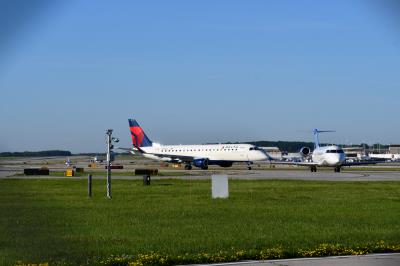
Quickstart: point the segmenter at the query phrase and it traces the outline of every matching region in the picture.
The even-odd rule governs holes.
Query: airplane
[[[391,154],[393,153],[382,154],[370,153],[368,156],[373,159],[378,160],[389,161],[387,162],[399,161],[400,159],[400,154]]]
[[[94,163],[101,163],[106,160],[104,159],[106,158],[104,158],[100,156],[94,156],[90,161]]]
[[[243,162],[247,163],[248,169],[251,170],[251,164],[255,161],[260,161],[268,159],[268,155],[256,146],[249,144],[217,144],[195,145],[162,145],[152,142],[147,136],[136,120],[129,119],[129,124],[131,136],[134,148],[131,151],[131,153],[138,152],[145,157],[166,162],[181,163],[185,163],[185,170],[191,170],[193,165],[194,166],[207,171],[209,165],[217,165],[223,167],[231,167],[233,163],[239,162]]]
[[[312,173],[313,172],[317,172],[317,167],[333,167],[335,172],[340,172],[342,166],[366,165],[370,164],[374,164],[378,163],[374,161],[354,162],[347,162],[346,157],[344,151],[340,147],[336,145],[320,146],[319,137],[319,133],[332,132],[336,132],[331,130],[323,130],[313,129],[314,141],[314,150],[312,153],[310,148],[304,147],[300,149],[300,154],[303,156],[304,160],[300,162],[275,161],[270,158],[270,163],[275,164],[297,165],[302,166],[309,166]]]

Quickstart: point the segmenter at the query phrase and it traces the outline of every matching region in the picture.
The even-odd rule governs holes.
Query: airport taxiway
[[[208,170],[202,170],[195,168],[189,171],[180,168],[176,168],[161,166],[159,162],[145,159],[133,159],[129,156],[114,163],[125,166],[123,170],[112,170],[116,174],[111,177],[114,179],[141,179],[141,176],[134,176],[135,169],[140,168],[157,168],[160,172],[166,174],[161,176],[152,176],[153,179],[210,179],[212,174],[226,174],[230,179],[269,180],[301,180],[324,181],[400,181],[400,165],[392,165],[375,167],[370,165],[367,169],[354,167],[350,168],[343,168],[342,172],[336,173],[331,169],[321,169],[317,172],[310,172],[307,168],[288,167],[284,168],[278,167],[271,167],[266,163],[255,164],[252,170],[247,170],[245,165],[238,164],[231,168],[224,168],[213,166]],[[66,157],[26,157],[24,158],[5,158],[0,161],[0,178],[26,178],[30,179],[35,178],[66,178],[71,179],[71,177],[55,176],[51,176],[51,172],[63,172],[68,168],[65,164]],[[72,156],[70,158],[74,166],[84,168],[86,173],[97,172],[94,178],[105,178],[105,173],[104,164],[97,164],[97,168],[92,168],[88,167],[91,157],[87,156]],[[23,176],[24,168],[32,168],[47,167],[50,171],[50,176]],[[85,176],[72,178],[87,178]]]
[[[322,171],[314,173],[302,170],[246,170],[204,171],[191,171],[189,175],[187,171],[182,171],[183,175],[172,175],[180,171],[174,170],[176,171],[171,171],[171,175],[165,176],[152,176],[152,179],[194,179],[205,180],[210,179],[212,174],[226,174],[230,179],[253,180],[298,180],[321,181],[349,181],[353,182],[362,181],[400,181],[400,171],[356,171],[336,173],[326,171]],[[0,178],[18,178],[22,179],[45,178],[66,178],[71,179],[71,177],[55,176],[26,176],[20,175],[16,176],[15,174],[21,174],[21,170],[3,169],[0,172]],[[127,172],[112,176],[115,179],[141,179],[141,176],[135,176]],[[93,178],[99,179],[106,178],[101,176],[97,175]],[[87,178],[84,176],[82,177],[72,177],[75,178]],[[162,172],[169,172],[165,170]]]

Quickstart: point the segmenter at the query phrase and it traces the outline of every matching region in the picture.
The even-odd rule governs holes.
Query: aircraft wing
[[[342,163],[342,166],[349,166],[366,165],[370,165],[380,163],[387,163],[383,161],[362,161],[360,162],[346,162]]]
[[[137,151],[137,149],[133,148],[128,148],[118,147],[116,148],[120,150],[131,151]]]
[[[133,154],[136,154],[133,152],[138,151],[141,153],[143,153],[156,156],[162,158],[170,158],[171,160],[175,160],[185,162],[191,162],[196,159],[200,159],[199,158],[191,156],[177,155],[162,154],[156,153],[145,152],[136,148],[128,148],[118,147],[117,149],[128,151]],[[207,158],[200,158],[203,159],[209,159]]]
[[[132,154],[135,154],[135,151],[139,151],[135,148],[129,148],[117,147],[117,149],[127,151]]]
[[[184,162],[191,162],[195,159],[199,159],[196,157],[196,158],[192,156],[176,155],[165,154],[151,153],[145,153],[148,154],[156,156],[163,158],[170,158],[172,160],[178,160]],[[208,159],[206,158],[201,158],[204,159]]]
[[[306,162],[308,161],[300,162],[295,162],[279,161],[275,161],[273,162],[269,162],[272,164],[289,165],[308,166],[321,166],[317,163],[313,162]],[[384,163],[381,161],[364,161],[360,162],[345,162],[340,165],[343,166],[350,166],[367,165],[371,165],[379,163]]]
[[[308,161],[298,162],[282,161],[270,161],[271,164],[287,165],[291,165],[306,166],[319,166],[319,164],[315,162],[306,162]]]

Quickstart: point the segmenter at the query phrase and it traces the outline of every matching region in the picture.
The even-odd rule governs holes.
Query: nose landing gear
[[[185,166],[185,170],[191,170],[192,169],[192,165],[190,164],[186,164]]]
[[[317,172],[317,167],[314,165],[310,167],[311,172]]]
[[[335,172],[341,172],[341,167],[339,166],[335,166],[334,171]]]

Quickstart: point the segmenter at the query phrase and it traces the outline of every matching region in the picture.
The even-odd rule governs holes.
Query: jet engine
[[[208,169],[208,159],[196,159],[194,160],[193,161],[193,165],[200,168],[205,170]]]
[[[299,153],[303,156],[306,157],[310,155],[311,151],[311,149],[307,147],[303,147],[301,148]]]

